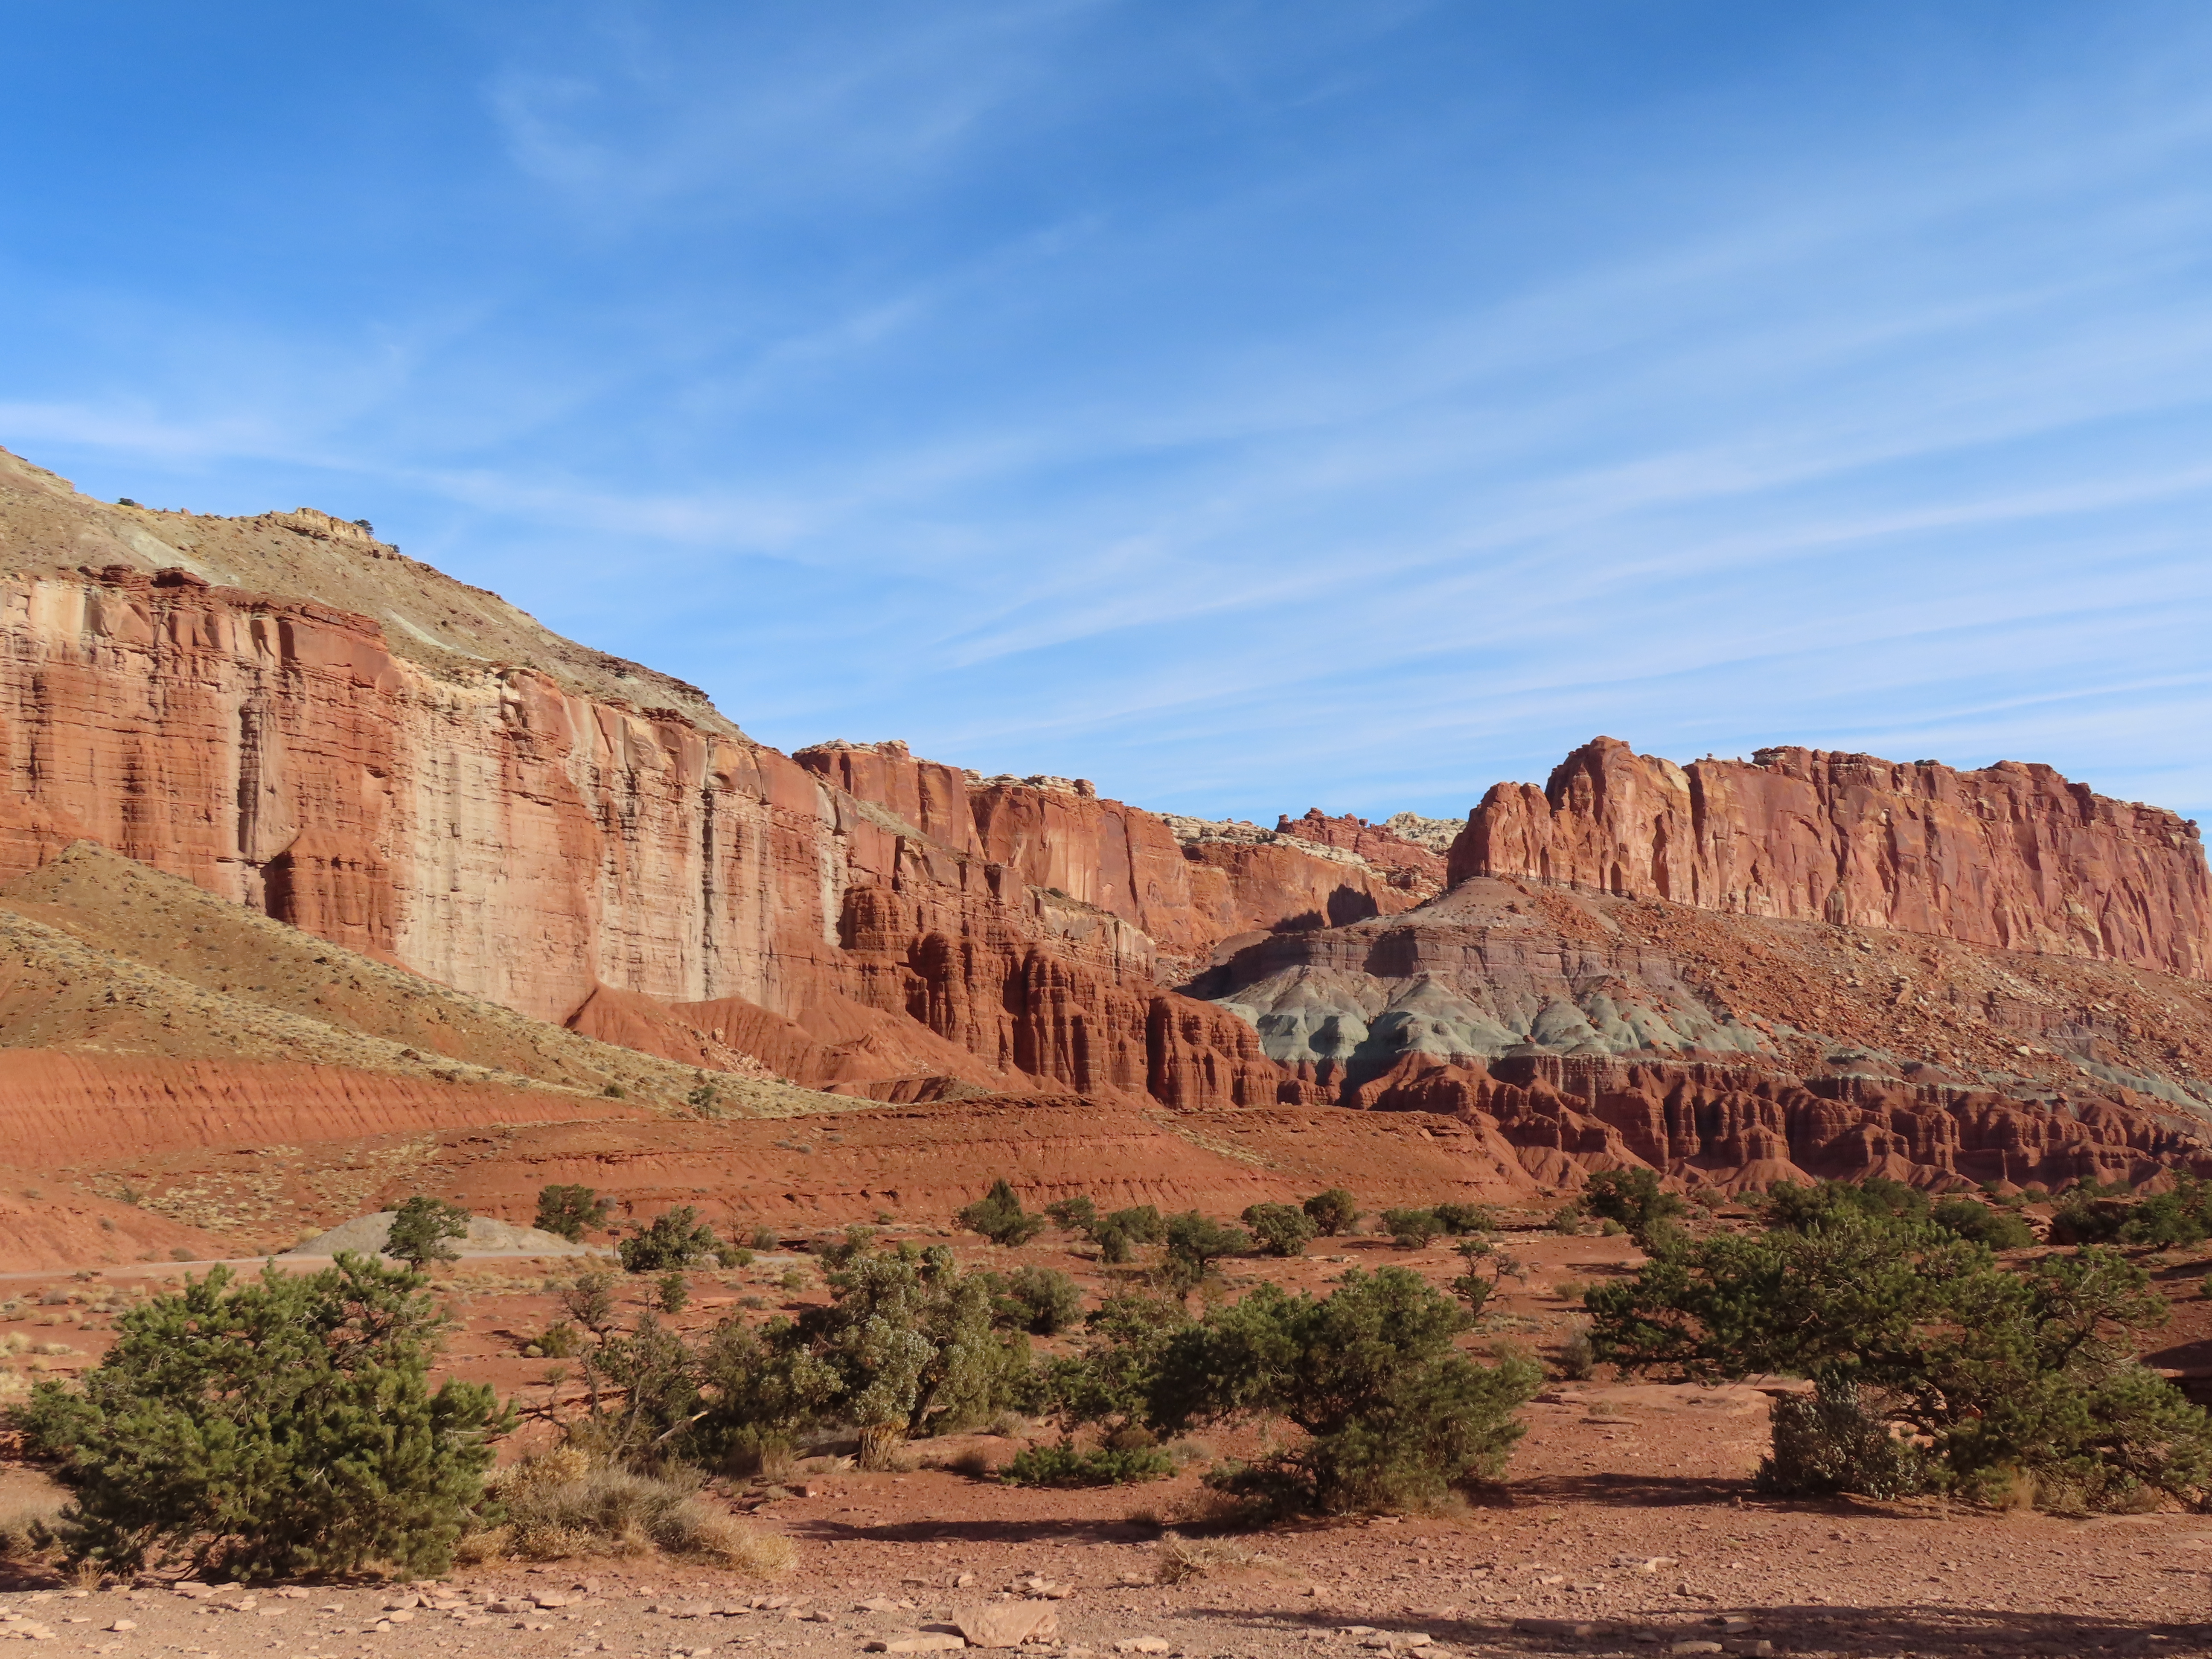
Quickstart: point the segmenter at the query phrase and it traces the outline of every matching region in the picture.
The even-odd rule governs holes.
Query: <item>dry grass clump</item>
[[[595,1555],[660,1553],[708,1558],[745,1577],[769,1577],[788,1571],[795,1561],[793,1547],[783,1535],[756,1529],[702,1499],[697,1476],[644,1474],[598,1461],[579,1447],[562,1445],[531,1455],[495,1473],[489,1486],[505,1510],[505,1523],[474,1537],[468,1552],[478,1560],[501,1554],[536,1561]]]
[[[15,1499],[0,1510],[0,1560],[21,1562],[41,1554],[54,1543],[54,1528],[58,1521],[64,1500],[59,1495],[47,1498]]]
[[[1254,1573],[1272,1573],[1283,1568],[1280,1559],[1227,1540],[1194,1540],[1170,1531],[1162,1537],[1157,1547],[1155,1581],[1167,1586],[1192,1580]]]

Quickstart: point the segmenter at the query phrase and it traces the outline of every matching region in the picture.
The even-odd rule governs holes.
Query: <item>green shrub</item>
[[[1186,1296],[1206,1280],[1217,1260],[1250,1250],[1253,1240],[1239,1228],[1222,1224],[1194,1209],[1170,1218],[1165,1224],[1165,1251],[1159,1274],[1163,1285],[1175,1294]]]
[[[664,1213],[642,1230],[617,1243],[617,1255],[625,1271],[635,1274],[659,1273],[686,1268],[714,1257],[720,1243],[693,1206],[684,1206]]]
[[[434,1394],[426,1381],[444,1324],[417,1273],[347,1254],[319,1273],[293,1276],[270,1264],[258,1279],[238,1285],[225,1267],[118,1316],[115,1345],[76,1393],[54,1382],[40,1383],[20,1418],[31,1445],[58,1461],[58,1476],[75,1494],[59,1531],[70,1557],[126,1576],[153,1562],[185,1559],[196,1569],[242,1577],[355,1572],[375,1560],[420,1575],[444,1572],[482,1490],[493,1438],[514,1425],[489,1387],[447,1380]]]
[[[1844,1384],[1877,1399],[1928,1448],[1941,1483],[1969,1494],[2028,1475],[2046,1501],[2101,1509],[2127,1504],[2153,1488],[2194,1503],[2212,1498],[2212,1419],[2134,1358],[2135,1334],[2162,1324],[2169,1310],[2140,1267],[2094,1247],[2005,1270],[1986,1249],[1929,1224],[1844,1208],[1811,1227],[1689,1243],[1647,1266],[1634,1280],[1595,1287],[1587,1296],[1599,1358],[1704,1382],[1771,1371],[1810,1377],[1836,1400]]]
[[[1345,1188],[1332,1188],[1308,1198],[1302,1206],[1305,1214],[1314,1220],[1322,1236],[1334,1237],[1351,1232],[1361,1217],[1353,1195]]]
[[[1961,1197],[1948,1197],[1936,1201],[1929,1213],[1933,1224],[1956,1237],[1999,1250],[2026,1247],[2037,1242],[2031,1226],[2014,1210],[1998,1207]]]
[[[1103,1261],[1115,1265],[1130,1260],[1135,1246],[1161,1243],[1165,1235],[1166,1222],[1156,1206],[1148,1205],[1127,1207],[1100,1218],[1091,1230],[1091,1236],[1100,1247]]]
[[[655,1304],[660,1311],[672,1315],[679,1313],[689,1305],[691,1299],[690,1287],[684,1274],[679,1271],[671,1271],[661,1275],[656,1282]]]
[[[1379,1219],[1383,1229],[1390,1234],[1398,1248],[1422,1249],[1433,1243],[1445,1230],[1432,1208],[1390,1208],[1382,1212]]]
[[[1818,1232],[1832,1225],[1860,1221],[1917,1223],[1929,1215],[1929,1200],[1920,1190],[1887,1178],[1875,1177],[1860,1183],[1826,1181],[1809,1187],[1785,1182],[1771,1189],[1759,1205],[1761,1221],[1770,1229],[1805,1233]]]
[[[2050,1241],[2055,1244],[2080,1246],[2117,1243],[2128,1223],[2132,1205],[2126,1201],[2076,1191],[2064,1197],[2054,1210],[2049,1228]]]
[[[530,1346],[535,1346],[543,1357],[558,1359],[575,1357],[583,1346],[574,1326],[566,1322],[557,1322],[549,1326]]]
[[[812,1246],[813,1253],[827,1269],[842,1268],[871,1249],[877,1236],[874,1229],[862,1224],[849,1225],[841,1239],[817,1241]]]
[[[2127,1214],[2119,1235],[2122,1243],[2166,1248],[2195,1245],[2212,1237],[2212,1193],[2191,1178],[2184,1176],[2172,1191],[2149,1196],[2135,1204]]]
[[[1146,1418],[1153,1381],[1168,1340],[1193,1324],[1186,1309],[1178,1303],[1131,1295],[1108,1297],[1085,1321],[1090,1340],[1078,1355],[1053,1360],[1047,1371],[1047,1407],[1067,1428],[1088,1423],[1102,1425],[1108,1444],[1125,1444]]]
[[[985,1197],[961,1209],[956,1218],[959,1224],[1003,1247],[1014,1247],[1027,1243],[1046,1224],[1043,1217],[1027,1214],[1010,1184],[1003,1178],[996,1180]]]
[[[1263,1252],[1280,1258],[1301,1255],[1319,1231],[1316,1223],[1301,1209],[1285,1203],[1260,1203],[1246,1207],[1240,1218]]]
[[[997,1294],[995,1317],[1000,1325],[1042,1335],[1054,1335],[1075,1325],[1081,1317],[1083,1296],[1079,1285],[1064,1272],[1026,1264],[1001,1279],[993,1276]]]
[[[418,1271],[429,1263],[455,1261],[459,1256],[449,1241],[467,1236],[471,1218],[468,1211],[447,1200],[418,1194],[405,1200],[395,1215],[383,1253]]]
[[[1095,1203],[1086,1195],[1077,1195],[1049,1204],[1044,1212],[1054,1224],[1064,1231],[1092,1234],[1100,1219]]]
[[[1518,1357],[1480,1368],[1453,1346],[1469,1320],[1449,1298],[1405,1268],[1385,1268],[1371,1275],[1352,1269],[1325,1300],[1263,1285],[1242,1300],[1169,1334],[1161,1346],[1146,1407],[1152,1427],[1180,1434],[1194,1423],[1256,1417],[1286,1419],[1306,1437],[1253,1464],[1217,1472],[1208,1481],[1230,1493],[1275,1505],[1328,1513],[1431,1504],[1452,1488],[1497,1474],[1523,1427],[1513,1415],[1541,1382],[1538,1368]]]
[[[1759,1491],[1786,1497],[1832,1498],[1847,1493],[1879,1498],[1909,1496],[1929,1489],[1937,1474],[1925,1449],[1895,1434],[1884,1419],[1866,1408],[1855,1382],[1838,1378],[1818,1386],[1811,1395],[1778,1396],[1771,1404],[1771,1451],[1756,1471],[1755,1484]]]
[[[1661,1229],[1683,1214],[1688,1207],[1679,1195],[1663,1190],[1658,1174],[1650,1168],[1607,1170],[1592,1176],[1582,1200],[1583,1208],[1588,1216],[1620,1224],[1640,1245],[1648,1249],[1659,1240]]]
[[[540,1189],[533,1226],[580,1244],[587,1232],[603,1228],[614,1200],[601,1197],[589,1186],[576,1184],[549,1184]]]
[[[1117,1449],[1102,1446],[1079,1449],[1069,1438],[1053,1445],[1030,1445],[1010,1460],[1000,1477],[1007,1484],[1045,1487],[1092,1487],[1170,1478],[1176,1471],[1175,1457],[1158,1446]]]
[[[724,1244],[715,1249],[714,1258],[718,1266],[724,1269],[736,1269],[750,1267],[755,1260],[754,1251],[744,1246]]]
[[[1434,1206],[1431,1212],[1443,1232],[1454,1236],[1468,1236],[1493,1232],[1497,1226],[1496,1218],[1488,1207],[1481,1205],[1446,1202]]]
[[[892,1468],[907,1437],[984,1422],[1002,1408],[1030,1405],[1036,1392],[1024,1339],[994,1330],[992,1275],[961,1273],[948,1250],[904,1246],[857,1254],[828,1274],[832,1302],[755,1328],[735,1317],[723,1322],[695,1349],[641,1317],[635,1335],[607,1345],[606,1389],[594,1399],[586,1428],[618,1462],[647,1466],[654,1457],[681,1456],[715,1462],[756,1461],[830,1423],[858,1426],[864,1468]]]
[[[751,1248],[757,1251],[773,1252],[781,1249],[781,1237],[775,1229],[763,1225],[755,1228],[750,1239]]]

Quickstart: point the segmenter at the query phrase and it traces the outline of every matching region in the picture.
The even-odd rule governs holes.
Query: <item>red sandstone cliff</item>
[[[561,641],[503,602],[404,558],[359,528],[307,512],[236,521],[111,507],[0,453],[0,879],[38,866],[82,836],[325,938],[538,1018],[659,1030],[614,991],[668,1006],[750,1007],[803,1033],[737,1022],[809,1083],[894,1085],[928,1075],[1148,1095],[1192,1106],[1271,1100],[1282,1077],[1234,1013],[1163,996],[1156,959],[1200,960],[1225,935],[1387,913],[1414,902],[1383,873],[1317,851],[1186,848],[1164,820],[1060,780],[976,780],[891,745],[820,747],[794,759],[752,742],[683,684]],[[654,1048],[687,1064],[712,1064],[729,1019],[708,1016]]]
[[[1449,878],[1521,877],[1620,895],[1653,896],[1702,908],[1921,933],[1998,948],[2112,960],[2197,978],[2212,976],[2212,887],[2197,825],[2166,810],[2101,798],[2044,766],[2008,762],[1975,771],[1792,748],[1760,750],[1753,763],[1703,760],[1683,768],[1601,737],[1569,755],[1542,788],[1501,783],[1489,790],[1450,851]]]

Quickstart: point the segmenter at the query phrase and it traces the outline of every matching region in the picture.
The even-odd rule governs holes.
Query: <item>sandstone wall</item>
[[[0,880],[36,866],[82,836],[343,945],[540,1018],[566,1020],[604,988],[678,1006],[734,1002],[797,1024],[829,1048],[823,1081],[929,1065],[934,1035],[1005,1077],[1208,1105],[1273,1099],[1280,1076],[1235,1017],[1196,1003],[1172,1019],[1156,1010],[1154,927],[1182,952],[1203,951],[1219,933],[1301,917],[1366,878],[1323,860],[1279,859],[1249,878],[1191,863],[1162,820],[1070,787],[981,786],[894,746],[811,751],[805,764],[684,714],[586,696],[532,668],[501,663],[443,673],[393,654],[375,622],[325,606],[210,585],[185,571],[112,566],[96,574],[17,578],[0,596]]]
[[[2107,799],[2042,766],[2008,762],[1975,771],[1790,747],[1760,750],[1752,763],[1704,760],[1682,768],[1602,737],[1573,752],[1544,787],[1500,784],[1489,790],[1450,851],[1450,880],[1485,875],[1523,878],[1735,913],[1912,931],[1990,946],[2117,961],[2202,979],[2212,974],[2212,885],[2197,825],[2162,809]]]

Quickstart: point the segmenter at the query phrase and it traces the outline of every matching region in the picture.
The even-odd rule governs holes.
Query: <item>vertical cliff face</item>
[[[1976,771],[1787,747],[1760,750],[1751,763],[1705,760],[1683,768],[1601,738],[1572,753],[1544,787],[1499,784],[1489,791],[1450,851],[1451,880],[1482,876],[1528,878],[1618,895],[1656,896],[1701,908],[1921,933],[1982,945],[2119,962],[2201,979],[2212,974],[2212,887],[2197,828],[2168,811],[2102,798],[2044,766],[2007,762]]]
[[[1331,902],[1367,915],[1391,898],[1386,878],[1325,856],[1225,869],[1192,857],[1167,822],[1060,779],[983,779],[912,757],[902,744],[825,745],[794,759],[752,742],[684,684],[561,640],[500,600],[405,558],[362,527],[305,510],[237,521],[110,507],[0,453],[0,878],[34,867],[82,836],[324,937],[536,1017],[622,1032],[688,1065],[754,1043],[810,1081],[894,1097],[939,1085],[1076,1089],[1199,1106],[1272,1099],[1283,1078],[1234,1014],[1169,995],[1154,982],[1160,938],[1176,957],[1202,957],[1223,933],[1306,921]]]

